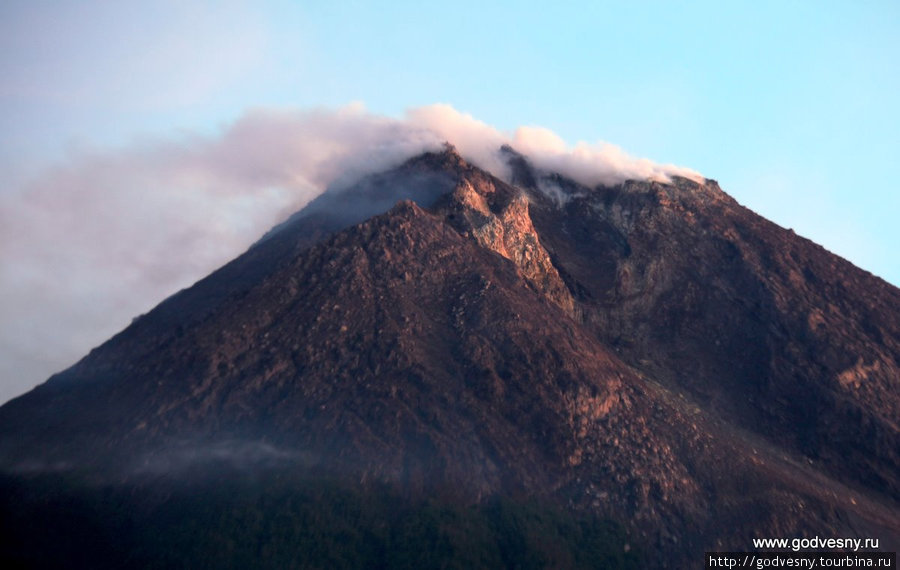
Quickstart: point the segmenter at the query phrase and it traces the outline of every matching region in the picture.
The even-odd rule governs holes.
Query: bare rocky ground
[[[91,484],[146,489],[147,480],[179,480],[212,465],[252,471],[314,472],[361,485],[384,484],[407,497],[451,496],[461,504],[480,505],[494,497],[539,498],[566,510],[619,521],[653,567],[698,567],[704,550],[750,550],[752,537],[877,537],[895,550],[900,536],[900,290],[740,206],[712,181],[631,182],[615,187],[586,188],[555,174],[538,172],[511,149],[504,150],[514,171],[512,186],[474,167],[450,150],[418,157],[350,188],[324,195],[225,267],[166,301],[69,369],[0,409],[0,467],[18,488],[48,473],[77,473]]]

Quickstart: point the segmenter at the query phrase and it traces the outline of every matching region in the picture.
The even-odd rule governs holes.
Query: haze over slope
[[[4,316],[0,332],[0,402],[26,390],[67,365],[166,296],[186,286],[244,250],[265,231],[331,186],[348,185],[367,173],[381,171],[425,150],[437,150],[445,140],[453,143],[467,159],[505,179],[509,176],[496,151],[507,142],[528,155],[536,165],[560,172],[590,186],[632,179],[666,179],[669,175],[696,176],[691,170],[631,157],[614,145],[579,143],[571,148],[547,128],[524,127],[507,134],[443,104],[411,109],[402,121],[368,113],[358,104],[335,110],[258,109],[248,112],[213,138],[188,134],[178,139],[141,141],[123,150],[82,151],[13,194],[0,196],[0,309]]]
[[[194,484],[184,474],[210,472],[218,482],[230,469],[337,475],[364,489],[366,482],[383,482],[415,496],[452,492],[470,505],[492,496],[537,496],[562,508],[619,520],[654,561],[653,567],[681,567],[705,550],[746,548],[753,536],[876,536],[891,550],[900,536],[897,380],[900,376],[900,290],[741,206],[710,180],[633,181],[591,189],[561,174],[537,169],[511,147],[502,148],[512,185],[474,166],[448,147],[322,195],[231,262],[155,307],[69,369],[0,408],[0,470],[13,487],[30,488],[42,504],[36,478],[45,478],[59,494],[79,494],[78,476],[127,489],[155,480],[118,508],[134,526],[168,487]],[[41,512],[25,504],[9,510],[12,519],[43,520]],[[308,522],[291,528],[310,533]]]

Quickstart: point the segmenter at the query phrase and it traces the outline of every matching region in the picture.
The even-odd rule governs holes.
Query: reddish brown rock
[[[48,469],[81,471],[123,484],[154,470],[174,470],[204,462],[211,454],[245,464],[283,465],[285,469],[317,469],[396,484],[414,494],[450,487],[471,502],[496,494],[540,495],[574,510],[593,511],[625,521],[661,565],[682,562],[706,550],[749,549],[751,537],[879,535],[888,543],[900,536],[900,434],[900,293],[896,288],[740,206],[711,181],[631,182],[612,188],[585,188],[558,175],[537,172],[511,151],[514,187],[472,166],[450,150],[414,158],[399,168],[321,198],[225,267],[166,301],[69,369],[0,409],[0,468],[21,476]],[[398,197],[413,197],[376,216]]]

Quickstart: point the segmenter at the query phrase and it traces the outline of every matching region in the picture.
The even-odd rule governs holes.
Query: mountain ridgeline
[[[509,184],[466,162],[450,147],[321,196],[224,267],[165,301],[69,369],[0,408],[0,482],[6,492],[0,556],[23,566],[52,567],[59,563],[39,547],[47,536],[72,537],[70,521],[86,521],[97,542],[59,539],[70,560],[168,568],[173,560],[268,567],[699,567],[705,550],[751,550],[753,537],[834,536],[879,537],[884,548],[900,541],[900,290],[738,204],[711,180],[632,181],[589,189],[557,173],[539,171],[511,148],[501,149],[510,167]]]

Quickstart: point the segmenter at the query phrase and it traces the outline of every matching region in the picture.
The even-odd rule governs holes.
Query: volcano
[[[632,180],[613,186],[586,187],[561,174],[538,169],[509,146],[499,150],[510,169],[503,179],[468,163],[449,145],[346,187],[332,189],[268,233],[240,257],[158,305],[72,367],[0,408],[1,560],[24,567],[96,566],[172,567],[700,567],[704,551],[751,550],[753,537],[877,537],[883,550],[900,544],[900,290],[738,204],[711,179]]]

